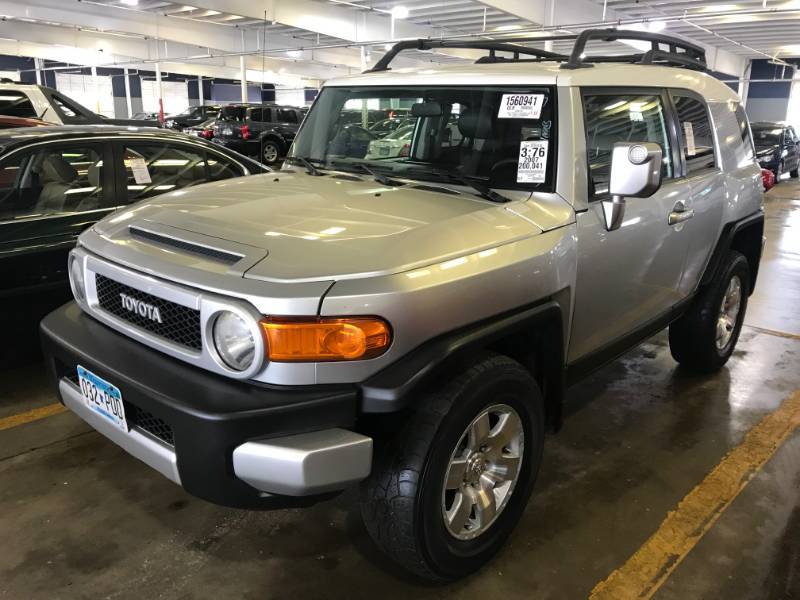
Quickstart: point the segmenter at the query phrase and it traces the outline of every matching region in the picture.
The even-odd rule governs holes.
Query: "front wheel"
[[[672,357],[683,366],[701,372],[710,372],[721,368],[733,353],[744,319],[750,287],[750,274],[749,265],[743,254],[730,250],[713,281],[702,290],[684,315],[669,326],[669,342]]]
[[[543,400],[536,382],[521,364],[505,356],[490,355],[453,379],[441,389],[416,400],[418,408],[407,420],[394,439],[378,452],[371,476],[362,484],[361,505],[364,522],[372,538],[389,557],[407,571],[426,579],[439,582],[455,580],[474,572],[491,559],[520,520],[532,490],[541,462],[544,434]]]

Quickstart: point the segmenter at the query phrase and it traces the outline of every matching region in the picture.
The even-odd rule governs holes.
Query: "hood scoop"
[[[131,237],[155,243],[188,253],[193,253],[231,265],[243,259],[245,255],[186,240],[148,230],[137,226],[129,226],[129,233]]]

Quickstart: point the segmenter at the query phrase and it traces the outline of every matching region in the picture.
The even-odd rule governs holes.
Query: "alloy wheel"
[[[741,282],[738,276],[734,275],[731,279],[722,300],[718,316],[716,328],[716,346],[719,351],[725,350],[731,341],[741,306],[742,296],[742,289]]]

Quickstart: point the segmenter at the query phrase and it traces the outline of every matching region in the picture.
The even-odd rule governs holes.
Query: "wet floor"
[[[780,333],[800,335],[800,187],[788,181],[769,193],[767,207],[767,248],[738,349],[726,368],[710,378],[688,375],[674,365],[663,333],[570,391],[564,429],[547,440],[543,471],[522,523],[500,555],[485,569],[455,586],[431,587],[412,582],[383,561],[360,525],[353,491],[310,509],[255,513],[221,508],[193,498],[122,451],[67,412],[0,432],[0,598],[402,598],[583,598],[646,541],[667,515],[763,417],[775,410],[800,384],[800,340]],[[800,433],[786,441],[657,592],[656,598],[800,598]],[[0,418],[55,401],[37,362],[0,373]]]

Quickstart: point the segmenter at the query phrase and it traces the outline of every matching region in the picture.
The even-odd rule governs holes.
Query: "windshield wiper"
[[[390,187],[394,187],[404,185],[404,183],[386,176],[376,171],[363,162],[343,161],[331,161],[331,164],[336,165],[347,166],[362,170],[362,171],[370,176],[377,182]]]
[[[288,156],[285,160],[291,163],[298,163],[302,166],[305,167],[308,173],[313,176],[319,176],[323,175],[318,168],[313,165],[309,160],[301,156]]]
[[[465,176],[452,171],[418,168],[411,171],[423,174],[430,174],[471,188],[477,192],[479,196],[496,203],[506,203],[511,202],[511,199],[495,191],[489,186],[484,183],[482,179],[473,177]]]

